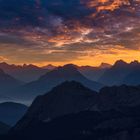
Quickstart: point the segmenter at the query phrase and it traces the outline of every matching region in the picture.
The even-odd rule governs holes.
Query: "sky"
[[[68,63],[72,63],[80,65],[98,65],[102,62],[110,63],[110,64],[114,63],[117,59],[122,59],[128,62],[135,60],[140,60],[140,0],[0,0],[0,61],[4,61],[8,63],[20,64],[29,63],[35,64],[40,66],[48,64],[61,65]]]

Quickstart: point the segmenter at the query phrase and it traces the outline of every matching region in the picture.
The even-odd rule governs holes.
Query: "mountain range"
[[[29,127],[25,125],[29,123],[35,118],[41,120],[42,120],[45,122],[50,121],[54,118],[68,114],[75,113],[85,110],[87,110],[89,107],[94,105],[97,101],[97,92],[91,90],[74,81],[71,82],[64,82],[63,84],[59,85],[49,92],[47,94],[37,97],[29,109],[26,115],[19,126],[27,127]]]
[[[139,134],[140,126],[139,120],[140,114],[140,86],[126,86],[104,87],[97,95],[97,92],[90,90],[77,82],[73,81],[71,82],[65,82],[60,85],[56,87],[51,91],[45,95],[37,97],[25,115],[10,131],[9,136],[15,139],[21,139],[25,140],[26,137],[37,140],[40,138],[44,140],[46,139],[51,140],[67,139],[69,140],[74,139],[83,140],[88,140],[92,139],[103,140],[109,139],[110,140],[117,138],[117,140],[126,140],[130,139],[137,140],[140,138]]]
[[[0,0],[0,61],[5,61],[0,63],[0,140],[92,140],[140,140],[140,63],[136,60],[128,63],[122,60],[118,60],[112,65],[104,63],[97,67],[91,66],[80,66],[72,64],[66,64],[62,66],[55,66],[51,64],[75,63],[78,64],[97,64],[103,59],[104,62],[112,62],[117,59],[123,58],[128,61],[134,58],[139,60],[140,40],[140,0]],[[40,65],[52,62],[48,65],[42,66]],[[7,64],[12,62],[16,64]]]
[[[6,70],[9,66],[9,72],[11,75],[7,74],[2,70],[1,69],[0,81],[2,86],[0,86],[1,90],[0,95],[1,96],[0,100],[2,101],[4,97],[8,99],[5,101],[20,101],[25,103],[26,104],[30,104],[33,99],[37,96],[45,93],[49,91],[54,87],[64,82],[65,81],[70,81],[74,80],[78,82],[80,82],[85,86],[93,90],[98,91],[103,87],[106,86],[124,85],[136,86],[140,84],[140,78],[139,80],[140,70],[140,63],[137,61],[133,61],[129,63],[126,63],[126,62],[122,60],[117,60],[113,66],[107,64],[103,64],[98,67],[86,66],[79,66],[71,64],[69,64],[62,66],[56,67],[51,65],[45,66],[47,68],[43,68],[37,67],[40,71],[40,69],[44,71],[42,76],[40,76],[37,80],[33,81],[31,79],[31,82],[25,83],[22,82],[14,78],[13,79],[14,75],[12,77],[12,70],[11,66],[14,67],[14,73],[16,74],[17,71],[19,71],[19,66],[21,71],[25,68],[27,73],[25,77],[31,74],[32,70],[37,68],[35,67],[37,66],[29,65],[18,66],[10,65],[5,63],[1,63],[0,66],[1,67]],[[24,77],[24,74],[21,72],[23,74],[18,74]]]
[[[25,81],[23,82],[28,83],[36,80],[48,72],[57,68],[58,67],[50,64],[45,66],[39,67],[35,65],[31,64],[27,65],[28,64],[20,65],[9,64],[5,62],[1,62],[0,65],[0,69],[4,71],[4,72],[17,79],[21,81]],[[101,65],[97,67],[89,66],[77,66],[75,65],[80,72],[85,76],[90,79],[94,81],[97,81],[104,72],[111,67],[111,65],[106,63],[102,63]]]
[[[130,63],[126,63],[126,62],[122,60],[118,60],[113,66],[106,71],[104,73],[99,79],[98,82],[100,82],[110,86],[115,85],[120,85],[124,84],[133,85],[139,85],[140,83],[140,81],[138,77],[139,77],[140,73],[140,63],[138,61],[134,61]]]
[[[2,94],[8,90],[8,91],[12,89],[16,88],[24,84],[24,82],[18,80],[7,74],[2,70],[0,68],[0,94]]]
[[[72,65],[76,67],[79,72],[87,78],[94,81],[101,83],[105,85],[110,85],[108,86],[125,84],[132,85],[139,85],[140,83],[139,77],[140,73],[140,63],[137,61],[136,60],[129,63],[126,63],[126,62],[122,60],[118,60],[112,65],[104,63],[97,67],[89,66],[82,66]],[[38,80],[41,76],[43,76],[47,73],[58,68],[58,67],[52,65],[48,65],[41,67],[36,66],[31,64],[29,65],[24,64],[23,66],[18,66],[13,64],[11,65],[4,62],[2,63],[0,63],[0,69],[4,71],[7,74],[21,81],[23,81],[27,83]]]
[[[36,120],[33,120],[31,124],[27,127],[19,131],[12,131],[10,132],[14,134],[9,135],[9,139],[19,140],[18,139],[24,140],[27,138],[37,140],[41,139],[44,140],[46,139],[51,140],[66,140],[64,139],[70,140],[74,139],[74,140],[78,139],[79,140],[90,140],[94,139],[99,140],[139,140],[140,136],[139,137],[140,127],[139,119],[140,115],[139,113],[140,109],[139,108],[131,108],[127,107],[129,108],[124,108],[128,110],[130,109],[130,111],[123,113],[124,110],[118,111],[112,110],[104,112],[92,111],[87,111],[68,115],[61,117],[49,122],[44,122]],[[136,117],[132,114],[131,114],[132,109],[134,109]],[[16,132],[17,136],[15,133]]]
[[[17,79],[26,83],[29,82],[36,80],[41,76],[45,74],[47,72],[51,70],[49,66],[49,68],[48,70],[46,65],[45,69],[31,64],[27,65],[26,64],[22,65],[17,65],[11,64],[11,65],[4,62],[3,62],[1,63],[0,64],[0,69],[4,71],[4,72]]]
[[[14,97],[18,100],[25,100],[30,102],[38,95],[40,95],[46,93],[46,92],[51,90],[51,89],[59,84],[60,84],[66,81],[74,81],[72,80],[78,81],[85,85],[87,87],[91,89],[93,89],[97,91],[103,87],[103,85],[97,82],[92,81],[88,79],[79,72],[75,65],[69,64],[62,67],[58,67],[58,68],[51,71],[42,76],[37,80],[26,84],[18,88],[17,89],[7,93],[9,95],[7,96],[12,96],[14,99]]]
[[[100,77],[104,74],[104,72],[110,68],[111,66],[111,65],[106,63],[102,63],[101,65],[97,67],[87,66],[83,66],[79,67],[81,66],[77,67],[80,72],[86,77],[89,79],[93,80],[94,81],[98,81]]]

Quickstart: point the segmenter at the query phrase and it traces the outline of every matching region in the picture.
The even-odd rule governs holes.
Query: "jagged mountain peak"
[[[110,68],[112,66],[110,64],[106,63],[101,63],[99,67],[100,68]]]
[[[49,78],[53,79],[51,78],[59,79],[57,78],[65,79],[65,81],[70,80],[70,79],[73,80],[76,78],[80,77],[84,77],[78,70],[76,65],[70,64],[66,64],[68,65],[61,66],[47,73],[40,78],[40,79],[44,79],[44,80],[48,78]]]
[[[22,127],[29,127],[25,125],[29,123],[33,120],[35,119],[45,122],[51,121],[49,120],[68,114],[75,113],[86,110],[87,109],[95,104],[96,104],[98,96],[97,97],[97,92],[91,90],[83,86],[81,83],[74,81],[68,82],[70,81],[66,81],[52,89],[52,90],[44,95],[38,96],[33,103],[29,109],[27,113],[23,119],[15,128],[15,129],[19,129]],[[24,123],[25,121],[26,123],[26,124]]]
[[[57,67],[51,64],[48,64],[48,65],[41,67],[44,69],[52,70],[56,68],[57,68]]]
[[[67,70],[65,69],[73,70],[77,70],[77,66],[73,64],[67,64],[61,67],[58,67],[58,69],[62,69]]]
[[[137,60],[132,61],[130,64],[133,65],[140,65],[139,61]]]
[[[89,91],[91,90],[87,88],[80,83],[76,81],[72,80],[74,81],[66,81],[62,83],[54,88],[53,87],[53,91],[59,91],[59,90],[63,92],[68,91],[73,91],[78,90],[82,91],[89,90]]]
[[[126,63],[126,62],[122,60],[119,60],[115,62],[114,66],[116,67],[120,66],[119,67],[127,65],[129,63]]]

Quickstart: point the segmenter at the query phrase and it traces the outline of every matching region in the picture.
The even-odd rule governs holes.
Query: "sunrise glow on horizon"
[[[80,0],[64,1],[54,0],[50,1],[36,0],[31,1],[17,1],[14,6],[12,2],[8,4],[9,12],[2,2],[0,4],[1,13],[0,18],[0,62],[4,62],[12,64],[34,64],[40,66],[50,64],[57,65],[63,65],[68,63],[72,63],[78,65],[87,65],[98,66],[101,62],[112,64],[116,61],[121,59],[127,62],[132,62],[130,61],[136,60],[140,61],[140,10],[139,12],[140,4],[139,0],[130,1],[132,0]],[[14,12],[18,9],[18,13]]]

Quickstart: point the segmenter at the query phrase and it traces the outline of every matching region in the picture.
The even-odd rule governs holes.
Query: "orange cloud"
[[[73,61],[72,62],[72,63],[80,65],[88,65],[97,66],[101,64],[103,62],[107,63],[114,64],[114,62],[121,59],[126,61],[127,62],[132,62],[130,61],[136,60],[140,61],[140,50],[134,50],[124,49],[126,48],[119,46],[121,47],[116,48],[112,48],[108,50],[102,51],[103,50],[98,50],[90,51],[88,55],[84,57],[81,57],[81,59]]]
[[[17,19],[17,21],[12,22],[15,28],[2,28],[0,32],[0,56],[5,56],[0,58],[2,60],[6,59],[10,63],[35,63],[39,65],[42,65],[50,63],[57,65],[68,63],[73,63],[81,65],[99,65],[102,61],[107,62],[112,64],[118,59],[123,59],[126,61],[130,61],[136,59],[140,60],[139,56],[140,40],[140,22],[139,13],[140,1],[134,1],[133,5],[130,5],[129,0],[79,0],[77,5],[73,4],[67,6],[66,1],[61,2],[55,0],[51,2],[47,1],[51,7],[49,12],[43,13],[43,18],[42,15],[41,4],[39,0],[36,0],[36,6],[33,13],[36,14],[33,18],[26,20],[32,22],[34,26],[32,26],[27,22],[27,26],[24,25],[15,27],[21,19]],[[35,24],[36,18],[40,21]],[[57,6],[53,3],[56,1],[58,2]],[[47,14],[52,12],[51,16]],[[27,17],[33,17],[31,16],[24,16]],[[40,8],[40,14],[38,11]],[[10,23],[8,20],[8,25]]]
[[[99,12],[105,10],[107,10],[114,11],[114,10],[119,8],[120,6],[125,5],[130,5],[130,4],[129,0],[112,0],[114,1],[106,0],[90,0],[89,2],[88,0],[87,6],[90,8],[97,7],[97,11]]]

